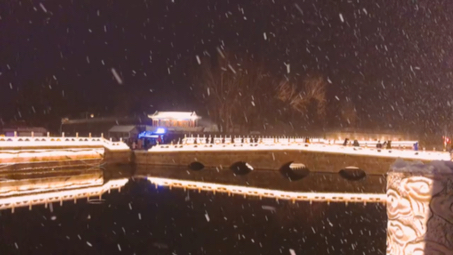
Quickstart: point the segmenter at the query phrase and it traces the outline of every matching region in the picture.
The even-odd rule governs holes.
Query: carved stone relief
[[[387,255],[441,255],[453,254],[453,171],[449,171],[439,172],[431,165],[426,167],[425,171],[419,168],[412,172],[407,170],[403,171],[394,170],[389,172],[387,178],[387,213],[388,217],[387,234]]]

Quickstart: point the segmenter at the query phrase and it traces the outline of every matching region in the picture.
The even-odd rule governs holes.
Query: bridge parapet
[[[114,162],[125,161],[120,163],[128,163],[130,160],[130,149],[124,142],[107,140],[103,137],[38,137],[31,136],[27,137],[0,137],[0,164],[3,166],[2,170],[20,170],[32,168],[50,167],[76,167],[99,164],[103,160],[107,159]]]
[[[89,147],[103,147],[107,148],[111,150],[126,150],[130,148],[123,142],[119,141],[114,142],[103,137],[61,137],[35,137],[31,136],[29,137],[0,137],[0,149],[22,148],[33,147],[78,147],[82,146]]]
[[[450,153],[438,151],[418,151],[395,148],[389,149],[382,149],[371,147],[358,147],[338,145],[333,145],[321,143],[281,143],[271,138],[264,138],[259,142],[250,143],[236,142],[232,144],[216,142],[217,143],[199,143],[173,144],[168,144],[155,146],[148,150],[151,152],[206,152],[210,151],[214,152],[229,151],[252,151],[275,150],[279,151],[283,150],[294,151],[302,151],[317,152],[363,156],[367,156],[393,158],[402,158],[407,159],[428,161],[435,160],[445,160],[450,161],[451,157]],[[412,142],[402,141],[401,144],[407,144]],[[237,138],[235,141],[239,141]]]
[[[306,144],[342,145],[344,144],[345,140],[335,140],[316,137],[297,137],[275,136],[271,137],[255,136],[238,136],[232,137],[231,135],[208,137],[204,136],[200,137],[199,135],[195,137],[192,135],[185,135],[183,139],[177,143],[182,145],[217,144],[235,144],[238,146],[243,146],[240,144],[253,144],[276,145],[286,145],[295,144],[299,145]],[[414,140],[415,141],[391,141],[392,148],[405,149],[411,149],[419,142]],[[378,144],[383,142],[371,140],[357,140],[360,146],[365,148],[372,147],[377,147]],[[348,140],[348,145],[353,146],[353,141]]]
[[[450,153],[438,151],[420,151],[404,149],[418,141],[392,141],[393,147],[388,149],[367,146],[363,141],[357,146],[345,146],[319,138],[260,137],[256,138],[244,137],[225,137],[203,138],[190,136],[183,139],[183,144],[167,144],[155,146],[145,152],[135,152],[134,162],[138,164],[151,165],[184,166],[200,169],[205,167],[212,168],[236,168],[240,165],[246,163],[256,169],[281,170],[293,163],[301,165],[310,171],[336,173],[355,173],[361,176],[368,174],[385,174],[393,162],[399,158],[407,160],[426,162],[436,160],[451,161]]]

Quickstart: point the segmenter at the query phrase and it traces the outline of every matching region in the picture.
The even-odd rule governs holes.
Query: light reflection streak
[[[96,171],[96,173],[88,174],[83,174],[70,176],[52,177],[33,179],[7,179],[4,181],[0,182],[0,197],[6,197],[22,195],[33,193],[42,193],[54,190],[76,189],[95,186],[99,186],[103,185],[104,179],[103,181],[102,171]]]
[[[174,187],[202,191],[218,192],[243,195],[244,197],[249,196],[288,200],[294,201],[325,202],[343,202],[347,203],[351,202],[370,203],[386,203],[386,194],[358,193],[327,193],[305,192],[296,192],[275,190],[260,188],[214,183],[201,182],[173,179],[153,177],[146,177],[149,181],[157,186],[167,186],[171,188]]]
[[[43,193],[9,197],[4,198],[0,198],[0,210],[7,209],[12,209],[13,213],[15,208],[20,207],[24,207],[29,206],[30,211],[33,205],[38,205],[43,204],[47,207],[48,204],[56,202],[60,202],[61,206],[63,201],[72,200],[76,201],[81,198],[99,197],[106,192],[110,192],[110,190],[118,189],[119,190],[128,182],[128,178],[122,178],[124,179],[111,180],[101,186],[80,188],[71,190],[60,190]]]

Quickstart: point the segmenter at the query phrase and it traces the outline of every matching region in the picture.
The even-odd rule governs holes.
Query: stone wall
[[[134,153],[130,150],[113,150],[105,149],[104,157],[104,161],[108,164],[128,164],[134,161]]]
[[[453,254],[453,167],[452,162],[432,162],[428,165],[418,164],[410,164],[403,162],[397,162],[388,174],[387,183],[387,195],[388,199],[387,206],[388,223],[387,230],[387,255],[422,254]]]
[[[336,153],[328,153],[304,151],[284,151],[280,150],[268,151],[260,150],[262,151],[208,151],[168,152],[157,152],[135,151],[134,162],[139,165],[178,166],[187,166],[193,162],[201,162],[205,167],[216,168],[229,168],[233,163],[241,161],[246,162],[251,165],[254,169],[261,169],[278,170],[285,164],[289,162],[301,163],[305,165],[310,171],[336,173],[345,168],[350,166],[354,166],[363,170],[368,174],[385,174],[391,165],[395,162],[395,158],[357,155],[352,155]]]

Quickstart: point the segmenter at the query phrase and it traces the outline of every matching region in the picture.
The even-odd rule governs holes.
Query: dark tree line
[[[276,75],[265,67],[260,61],[256,61],[252,56],[235,55],[218,48],[215,56],[205,56],[199,60],[199,66],[194,79],[195,92],[211,120],[218,125],[222,132],[261,130],[265,130],[268,125],[276,126],[281,123],[291,126],[295,129],[321,127],[325,124],[327,113],[327,93],[328,85],[323,77],[315,75],[306,75],[302,80],[298,77],[291,77],[287,74],[283,75]],[[352,124],[355,120],[350,116]]]

